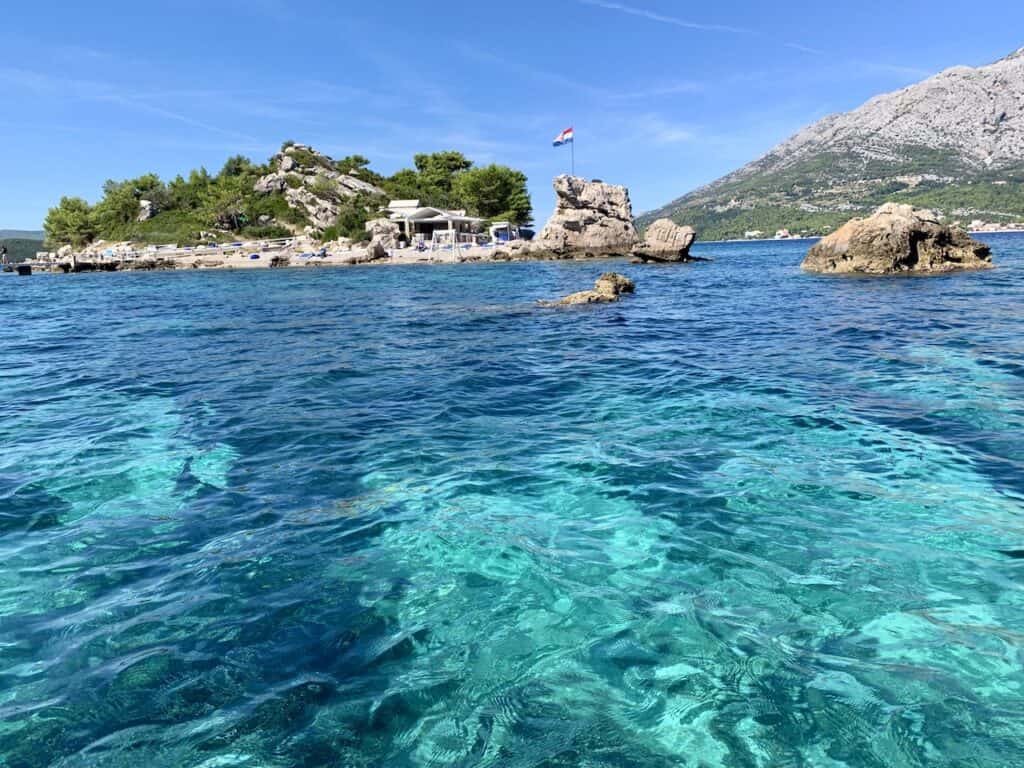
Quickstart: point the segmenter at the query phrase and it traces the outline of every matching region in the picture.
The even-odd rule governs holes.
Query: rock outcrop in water
[[[255,181],[254,192],[267,194],[277,192],[282,193],[290,207],[303,212],[309,217],[312,231],[322,231],[336,223],[339,213],[338,200],[362,195],[381,196],[385,194],[382,189],[358,178],[351,173],[343,173],[337,170],[331,158],[318,152],[307,145],[293,144],[284,148],[272,157],[270,163],[274,171]]]
[[[632,252],[635,257],[644,262],[650,261],[672,263],[692,261],[689,250],[696,238],[696,231],[691,227],[678,225],[670,219],[659,219],[650,225],[645,232],[644,240],[633,247]]]
[[[566,175],[555,177],[554,186],[557,198],[555,211],[531,246],[533,251],[548,252],[558,255],[589,254],[600,256],[627,255],[639,238],[634,225],[629,194],[626,188]]]
[[[854,219],[812,247],[802,265],[804,270],[821,273],[856,274],[942,273],[959,270],[991,268],[989,247],[971,237],[961,229],[944,225],[933,212],[908,205],[886,204],[877,209],[873,215],[864,219]]]
[[[595,283],[594,289],[574,293],[555,301],[546,301],[538,302],[543,306],[554,307],[598,303],[607,303],[620,301],[622,294],[635,292],[635,283],[627,277],[618,273],[606,272],[601,275]]]

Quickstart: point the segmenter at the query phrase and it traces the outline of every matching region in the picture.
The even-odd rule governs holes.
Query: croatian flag
[[[557,147],[574,142],[574,129],[570,127],[558,135],[553,142],[553,146]]]

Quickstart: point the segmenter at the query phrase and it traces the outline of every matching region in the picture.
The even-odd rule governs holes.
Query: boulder
[[[143,199],[139,201],[139,208],[137,218],[137,222],[144,222],[154,217],[158,211],[154,202]]]
[[[558,254],[591,253],[604,256],[627,254],[639,239],[633,221],[629,192],[625,187],[611,185],[596,181],[589,182],[581,178],[564,175],[553,180],[557,199],[555,212],[531,245],[531,250]]]
[[[388,252],[384,245],[379,240],[372,240],[366,249],[366,257],[368,261],[378,260],[388,258]]]
[[[850,274],[930,274],[969,269],[986,269],[992,267],[989,247],[971,237],[960,228],[943,225],[934,212],[907,205],[889,203],[880,207],[868,218],[852,220],[832,234],[824,238],[811,248],[802,265],[803,270],[821,273]]]
[[[692,260],[689,254],[689,250],[696,238],[696,231],[691,227],[678,225],[666,217],[653,222],[646,230],[644,240],[633,247],[632,254],[641,261],[670,262],[686,262]]]
[[[368,221],[365,225],[365,229],[372,241],[380,242],[384,248],[397,248],[398,246],[401,229],[397,223],[386,218],[379,218]]]
[[[635,292],[635,283],[630,279],[620,274],[612,272],[608,272],[601,275],[595,283],[594,289],[574,293],[555,301],[540,301],[539,305],[551,307],[598,303],[607,303],[619,301],[622,294]]]
[[[287,174],[275,172],[264,176],[257,180],[254,185],[254,191],[260,194],[267,194],[284,191],[287,187]]]

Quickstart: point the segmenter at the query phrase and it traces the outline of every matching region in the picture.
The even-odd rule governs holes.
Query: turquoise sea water
[[[1024,237],[992,236],[999,270],[923,279],[844,279],[804,275],[797,269],[806,243],[701,245],[713,263],[668,267],[614,266],[638,280],[637,294],[618,305],[550,311],[533,303],[588,286],[608,263],[556,263],[306,271],[0,277],[0,767],[568,766],[845,767],[1024,766]]]

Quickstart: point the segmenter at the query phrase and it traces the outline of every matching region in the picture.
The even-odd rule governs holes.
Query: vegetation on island
[[[367,221],[376,217],[389,199],[419,199],[422,205],[448,209],[461,209],[485,219],[529,223],[532,211],[524,173],[502,165],[478,166],[458,151],[414,155],[413,166],[385,177],[371,169],[367,157],[353,155],[337,160],[290,141],[281,148],[306,175],[284,174],[284,189],[257,191],[257,181],[279,170],[281,153],[260,165],[243,156],[230,157],[215,175],[202,168],[166,181],[151,173],[123,181],[108,180],[103,186],[103,196],[95,205],[79,197],[63,197],[47,214],[44,224],[47,247],[82,247],[98,240],[187,245],[218,239],[260,239],[289,236],[307,232],[325,241],[341,237],[363,240]],[[306,208],[294,200],[298,192],[326,203],[338,213],[333,223],[314,225]],[[350,178],[360,181],[360,185],[344,184]],[[144,215],[143,200],[153,214]]]

